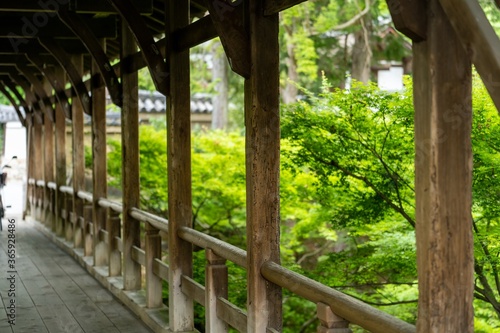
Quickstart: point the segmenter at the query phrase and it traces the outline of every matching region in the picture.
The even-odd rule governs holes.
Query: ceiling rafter
[[[156,44],[152,33],[143,20],[138,12],[134,9],[130,0],[108,0],[120,14],[122,18],[126,21],[139,46],[144,57],[154,83],[157,90],[162,94],[166,95],[169,83],[169,74],[167,66]]]
[[[54,39],[50,38],[40,38],[39,40],[40,44],[44,46],[46,50],[50,52],[58,62],[62,68],[64,68],[73,87],[76,93],[76,96],[82,104],[84,112],[88,114],[88,115],[92,115],[91,106],[91,101],[89,93],[85,85],[82,80],[81,76],[71,60],[69,55],[65,51]]]
[[[107,87],[112,101],[116,105],[121,107],[123,102],[122,93],[122,86],[100,42],[93,34],[91,30],[81,18],[78,14],[72,12],[64,8],[59,11],[58,14],[60,18],[80,39],[86,47],[97,66],[102,76]]]
[[[56,98],[64,111],[66,117],[71,120],[72,118],[71,110],[71,106],[70,102],[63,85],[61,81],[55,76],[53,69],[45,65],[46,64],[40,56],[36,54],[27,54],[28,59],[31,61],[46,78],[51,85],[54,90]]]

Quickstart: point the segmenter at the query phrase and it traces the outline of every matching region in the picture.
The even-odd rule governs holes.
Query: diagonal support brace
[[[229,63],[233,71],[246,78],[250,77],[251,64],[250,57],[250,42],[248,30],[245,25],[244,4],[241,0],[237,6],[228,0],[205,0],[208,9],[218,35],[228,58]]]
[[[76,93],[76,96],[82,104],[84,112],[89,115],[92,115],[90,100],[90,96],[86,87],[82,80],[82,78],[79,74],[76,68],[72,62],[69,56],[66,52],[54,39],[50,38],[39,38],[39,43],[43,46],[52,54],[59,64],[65,70],[72,85]]]
[[[162,94],[167,95],[169,88],[169,71],[166,63],[164,60],[162,55],[155,42],[152,34],[139,13],[134,7],[130,0],[106,0],[111,3],[116,10],[127,23],[139,46],[147,65],[156,88]]]
[[[77,14],[65,8],[58,11],[59,18],[78,36],[89,52],[98,67],[99,71],[103,78],[108,89],[112,102],[121,108],[123,102],[122,93],[122,86],[118,79],[113,67],[110,62],[98,39],[95,37],[90,29],[83,19]]]

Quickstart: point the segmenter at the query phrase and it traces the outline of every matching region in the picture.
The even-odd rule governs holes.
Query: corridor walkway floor
[[[19,216],[14,218],[15,230],[9,233],[6,219],[2,219],[3,230],[0,234],[0,309],[0,332],[39,333],[81,333],[115,333],[119,332],[132,333],[151,332],[141,321],[71,257],[60,249],[40,232],[31,221],[22,221]],[[14,235],[9,238],[16,241],[11,243],[11,252],[14,248],[16,253],[15,261],[8,262],[9,234]],[[10,325],[8,316],[10,312],[15,320],[15,325]]]

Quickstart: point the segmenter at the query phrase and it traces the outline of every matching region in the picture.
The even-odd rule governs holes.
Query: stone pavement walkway
[[[151,332],[140,320],[72,258],[60,249],[35,228],[32,222],[22,221],[20,216],[14,216],[15,224],[14,232],[9,232],[7,219],[2,219],[3,230],[0,234],[0,332],[39,333],[51,332],[58,333],[119,333],[134,333]],[[16,241],[10,243],[10,251],[15,250],[16,254],[14,261],[9,262],[9,239]],[[15,325],[10,325],[8,316],[10,312],[15,320]],[[10,303],[15,304],[15,309]]]

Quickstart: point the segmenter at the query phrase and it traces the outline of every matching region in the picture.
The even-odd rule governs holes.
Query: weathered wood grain
[[[261,274],[261,266],[267,261],[280,262],[279,174],[280,166],[279,76],[278,14],[264,16],[264,0],[249,0],[248,7],[251,54],[251,76],[245,82],[246,166],[247,247],[248,317],[248,333],[265,332],[268,327],[281,331],[282,319],[281,288],[265,280]]]
[[[416,220],[417,258],[419,293],[417,332],[473,332],[473,253],[471,209],[472,157],[470,135],[471,129],[472,103],[471,62],[456,33],[450,24],[438,1],[433,0],[428,3],[428,33],[426,41],[414,44],[414,84],[416,167]]]
[[[191,175],[191,147],[190,98],[190,63],[188,50],[176,52],[170,47],[173,43],[173,32],[184,27],[189,24],[189,0],[169,0],[166,5],[168,26],[166,34],[167,38],[167,66],[170,70],[170,82],[167,100],[167,152],[169,231],[168,235],[169,247],[169,266],[170,270],[169,291],[169,325],[174,332],[191,331],[194,327],[193,300],[182,292],[182,275],[192,277],[192,245],[178,236],[178,230],[183,226],[192,227],[192,198]]]
[[[122,75],[123,95],[124,99],[122,111],[122,148],[123,217],[123,266],[124,290],[136,290],[141,288],[141,266],[132,259],[132,248],[135,246],[140,246],[140,228],[139,221],[130,216],[129,212],[131,208],[138,207],[140,203],[139,194],[139,136],[138,129],[139,125],[138,114],[138,75],[136,71],[129,71],[126,67],[121,70]],[[127,25],[122,22],[122,34],[121,38],[122,50],[122,57],[127,57],[135,54],[137,47],[133,36],[129,30]]]

